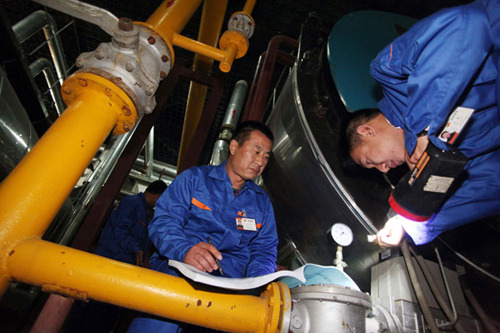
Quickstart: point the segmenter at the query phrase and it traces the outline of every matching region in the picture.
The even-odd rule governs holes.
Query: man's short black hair
[[[261,122],[255,121],[245,121],[240,124],[237,128],[234,134],[233,139],[237,141],[240,146],[243,145],[246,140],[248,140],[249,136],[252,131],[257,130],[264,134],[268,138],[269,138],[272,142],[274,138],[272,133],[268,126]]]
[[[149,185],[146,189],[147,192],[154,194],[161,194],[166,190],[168,186],[167,185],[164,181],[160,180],[158,180],[149,184]]]
[[[361,136],[357,132],[358,127],[367,123],[381,114],[381,110],[374,108],[366,108],[354,112],[348,121],[346,128],[345,135],[347,140],[349,153],[351,152],[360,145],[362,141]]]

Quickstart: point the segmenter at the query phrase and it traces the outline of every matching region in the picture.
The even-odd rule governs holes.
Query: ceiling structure
[[[255,21],[255,32],[250,40],[249,50],[243,58],[236,60],[231,71],[226,74],[220,73],[217,62],[213,67],[213,75],[222,75],[226,81],[224,94],[220,103],[207,141],[199,143],[204,145],[198,164],[207,164],[225,112],[234,84],[239,80],[244,80],[251,85],[260,56],[266,49],[271,38],[278,35],[284,35],[295,39],[299,39],[302,23],[314,12],[328,31],[339,18],[354,11],[365,10],[373,10],[386,11],[421,18],[443,7],[468,2],[463,0],[404,0],[400,1],[386,0],[344,0],[340,1],[300,0],[279,0],[273,1],[261,0],[256,2],[252,15]],[[12,25],[38,9],[48,10],[55,20],[63,41],[63,45],[70,73],[76,69],[74,63],[77,56],[81,53],[95,50],[100,43],[109,41],[110,37],[97,26],[68,16],[26,0],[7,0],[2,3],[7,22]],[[173,165],[177,164],[189,82],[180,80],[156,124],[155,132],[154,159]],[[159,0],[138,1],[132,0],[89,0],[87,3],[106,9],[118,17],[127,17],[137,21],[145,21],[163,1]],[[34,36],[21,45],[28,64],[47,53],[42,33],[40,36]],[[202,5],[182,31],[182,35],[197,40]],[[192,65],[194,53],[175,47],[175,62],[183,61],[188,68]],[[243,0],[229,0],[226,12],[226,22],[231,14],[242,9],[245,3]],[[221,32],[226,30],[225,22]],[[48,94],[46,88],[42,93]]]

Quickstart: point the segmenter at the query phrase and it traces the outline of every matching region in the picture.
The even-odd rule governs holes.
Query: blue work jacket
[[[148,237],[147,226],[150,218],[148,208],[143,193],[139,193],[122,199],[117,207],[112,211],[100,236],[95,252],[96,254],[131,264],[136,264],[136,253],[140,250],[147,252],[150,243]]]
[[[404,129],[406,150],[411,155],[416,146],[417,134],[428,128],[429,140],[439,148],[448,150],[447,144],[438,139],[437,135],[451,113],[456,107],[461,106],[474,109],[474,113],[455,144],[469,160],[464,173],[465,178],[460,187],[428,222],[404,224],[405,230],[417,244],[427,243],[443,231],[492,215],[500,214],[500,116],[499,112],[500,90],[499,70],[500,66],[500,0],[482,0],[465,5],[442,10],[416,23],[412,28],[381,51],[371,65],[370,73],[382,85],[384,97],[379,103],[380,110],[393,125]]]
[[[267,195],[259,186],[248,180],[236,197],[224,164],[217,166],[204,166],[191,168],[178,175],[156,203],[155,215],[149,227],[149,235],[158,252],[151,260],[151,268],[171,274],[166,264],[168,258],[182,262],[189,249],[200,242],[206,242],[209,236],[213,244],[221,253],[223,258],[220,262],[226,277],[253,277],[273,273],[276,269],[278,239],[276,229],[273,207]],[[241,217],[255,221],[256,231],[244,230],[236,224]]]

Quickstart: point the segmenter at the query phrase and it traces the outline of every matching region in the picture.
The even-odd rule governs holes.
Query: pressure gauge
[[[331,235],[333,239],[338,245],[343,246],[347,246],[351,244],[353,240],[353,235],[352,231],[346,224],[340,223],[337,223],[333,224],[330,230]]]

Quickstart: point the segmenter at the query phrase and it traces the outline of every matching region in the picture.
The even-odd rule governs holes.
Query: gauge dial
[[[333,239],[338,245],[343,246],[347,246],[351,244],[353,240],[353,234],[351,229],[346,224],[340,223],[337,223],[333,224],[330,230],[331,235]]]

